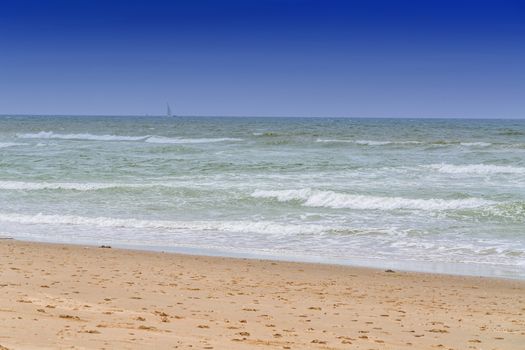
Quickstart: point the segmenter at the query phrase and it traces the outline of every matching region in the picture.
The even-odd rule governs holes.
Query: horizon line
[[[273,115],[175,115],[171,117],[160,114],[104,114],[32,114],[0,113],[0,117],[118,117],[139,117],[162,118],[170,119],[185,118],[277,118],[292,118],[315,119],[450,119],[473,120],[525,120],[525,117],[482,117],[460,116],[452,116],[448,117],[440,116],[368,116],[364,117],[354,116],[303,116],[297,115],[293,116]]]

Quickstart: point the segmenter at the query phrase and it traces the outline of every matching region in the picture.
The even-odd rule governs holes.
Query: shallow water
[[[377,266],[405,266],[413,269],[451,272],[459,266],[478,274],[525,278],[525,121],[475,120],[269,118],[242,118],[78,117],[2,116],[0,120],[0,234],[23,239],[120,245],[175,250],[197,250],[230,255],[260,256],[313,261],[360,263]]]

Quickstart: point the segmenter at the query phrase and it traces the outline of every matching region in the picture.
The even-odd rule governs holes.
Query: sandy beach
[[[12,240],[0,240],[0,349],[72,348],[141,349],[252,349],[492,349],[523,349],[525,334],[525,281],[398,272],[328,265],[207,257],[66,245],[31,243]]]

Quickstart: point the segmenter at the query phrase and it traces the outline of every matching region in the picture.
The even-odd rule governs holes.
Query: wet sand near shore
[[[523,349],[525,342],[525,281],[378,270],[332,265],[197,256],[68,245],[33,243],[0,239],[0,349],[88,348],[99,349],[459,349]]]

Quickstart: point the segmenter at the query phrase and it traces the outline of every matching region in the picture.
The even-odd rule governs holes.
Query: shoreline
[[[218,248],[189,247],[185,246],[171,246],[165,247],[144,245],[122,244],[115,242],[103,242],[103,244],[108,244],[117,249],[136,251],[176,254],[195,256],[258,260],[264,261],[291,262],[309,264],[335,265],[353,268],[367,268],[377,270],[394,269],[401,272],[472,277],[479,277],[525,281],[525,270],[522,275],[517,271],[510,269],[508,265],[502,265],[456,262],[440,262],[409,260],[393,260],[355,257],[345,258],[329,258],[310,255],[299,254],[287,256],[261,252],[245,252],[226,250]],[[23,242],[34,243],[97,247],[96,243],[83,241],[76,243],[72,242],[48,241],[42,241],[11,237],[6,237],[2,239],[10,239]]]
[[[467,349],[520,349],[525,332],[525,282],[521,280],[393,271],[338,265],[202,256],[123,249],[105,249],[93,246],[28,242],[3,238],[0,242],[0,289],[4,296],[0,301],[0,345],[12,349],[72,347],[81,348],[157,348],[250,349],[256,347],[271,349]]]
[[[86,249],[104,248],[108,248],[114,251],[126,251],[140,253],[165,254],[184,257],[220,259],[224,259],[236,261],[252,261],[266,263],[286,263],[303,265],[324,266],[330,266],[344,268],[369,270],[372,272],[383,272],[387,270],[396,270],[393,272],[419,275],[435,275],[447,277],[457,277],[491,279],[497,280],[520,281],[525,282],[525,276],[519,276],[515,277],[479,274],[475,274],[420,270],[417,269],[403,268],[411,263],[418,264],[427,264],[456,266],[463,263],[438,263],[414,261],[391,261],[387,264],[385,259],[377,259],[377,264],[373,264],[359,263],[359,261],[375,261],[372,258],[366,259],[357,258],[353,259],[328,259],[324,260],[315,256],[311,257],[305,256],[297,256],[289,257],[269,255],[254,253],[233,252],[203,248],[183,247],[172,247],[140,246],[117,244],[105,244],[99,245],[91,243],[68,243],[48,241],[36,241],[19,239],[11,237],[0,237],[0,243],[2,240],[41,245],[60,246],[68,246]],[[352,263],[338,262],[339,261],[352,261]],[[467,266],[463,271],[470,270]],[[385,262],[384,267],[382,262]]]
[[[507,264],[502,266],[491,264],[470,263],[462,262],[438,262],[411,260],[390,260],[378,258],[364,258],[360,257],[342,258],[328,258],[315,256],[303,255],[284,256],[261,252],[236,252],[210,248],[178,247],[136,246],[131,245],[115,244],[114,247],[118,249],[151,252],[197,256],[255,260],[265,261],[286,262],[304,264],[311,264],[332,265],[353,268],[360,268],[378,270],[394,269],[399,272],[442,275],[450,276],[476,277],[525,281],[525,276],[513,271],[509,271]],[[74,244],[72,243],[56,243],[59,244]],[[55,242],[47,242],[53,244]],[[94,245],[88,243],[89,246]]]

